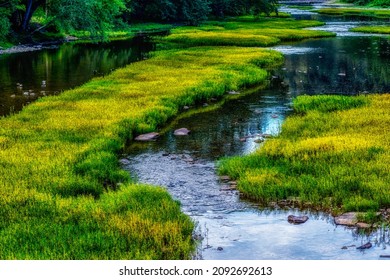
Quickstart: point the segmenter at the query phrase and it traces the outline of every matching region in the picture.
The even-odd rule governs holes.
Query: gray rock
[[[336,225],[353,226],[355,226],[356,225],[358,221],[357,217],[358,213],[356,212],[348,212],[339,216],[334,219]]]
[[[307,220],[310,218],[307,216],[299,216],[289,215],[288,218],[288,222],[294,224],[301,224],[307,222]]]
[[[176,130],[175,129],[174,134],[176,136],[187,136],[191,131],[186,128],[181,128]]]
[[[155,132],[150,132],[152,133],[142,134],[140,135],[135,138],[136,141],[153,141],[157,139],[160,135],[159,133]]]

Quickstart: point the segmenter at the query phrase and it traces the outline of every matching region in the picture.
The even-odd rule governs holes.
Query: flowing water
[[[372,24],[372,22],[321,17],[329,23],[320,29],[337,31],[337,37],[313,40],[273,47],[285,54],[285,64],[272,72],[269,87],[227,102],[217,109],[201,113],[191,113],[172,122],[156,142],[148,143],[132,143],[121,161],[123,168],[129,171],[140,182],[163,186],[181,203],[183,211],[198,224],[197,231],[203,238],[196,257],[206,259],[378,259],[380,255],[390,255],[388,230],[384,229],[368,234],[363,234],[357,230],[335,225],[332,217],[324,213],[304,212],[291,208],[277,209],[264,209],[251,202],[241,199],[238,192],[219,180],[216,174],[216,161],[222,157],[247,154],[260,147],[259,134],[279,134],[284,119],[291,113],[291,99],[297,95],[326,93],[339,94],[379,93],[390,92],[390,41],[388,37],[352,33],[347,30],[352,26]],[[17,111],[40,96],[55,94],[83,83],[97,75],[103,75],[116,68],[144,58],[145,54],[153,49],[153,45],[143,40],[138,39],[131,41],[121,41],[108,44],[67,44],[55,49],[48,49],[36,52],[0,56],[0,116]],[[309,215],[309,221],[301,225],[288,224],[287,216],[291,214]],[[316,14],[288,9],[295,17],[319,19]],[[189,136],[177,137],[173,135],[173,129],[187,127],[192,131]],[[368,250],[359,250],[355,248],[369,241],[375,246]]]

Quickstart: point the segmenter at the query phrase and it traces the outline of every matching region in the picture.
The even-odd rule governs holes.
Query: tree
[[[277,12],[277,0],[212,0],[211,3],[212,14],[217,17],[232,16],[251,14],[257,15],[261,13],[265,13],[268,15],[273,12]]]
[[[34,14],[40,9],[45,11],[47,25],[51,25],[62,31],[68,32],[78,29],[89,31],[94,34],[98,33],[102,34],[112,26],[117,18],[125,7],[125,0],[42,0],[11,0],[14,4],[11,18],[12,26],[16,31],[27,34],[32,32],[30,23]]]
[[[17,0],[1,0],[0,3],[0,42],[5,41],[6,41],[6,38],[9,33],[11,26],[11,24],[10,19],[11,15],[16,8]]]

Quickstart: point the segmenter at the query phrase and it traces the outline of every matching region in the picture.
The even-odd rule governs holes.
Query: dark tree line
[[[211,16],[220,17],[233,15],[256,14],[263,12],[268,13],[276,11],[277,0],[0,0],[0,41],[4,41],[9,33],[28,35],[44,28],[50,28],[57,31],[68,32],[75,30],[82,30],[89,31],[93,34],[102,34],[120,23],[131,23],[135,21],[176,22],[195,25]],[[38,24],[32,24],[32,18],[38,14],[42,22]]]

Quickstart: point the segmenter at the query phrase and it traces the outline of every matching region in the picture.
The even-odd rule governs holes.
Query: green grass
[[[389,137],[390,117],[388,113],[390,108],[390,95],[381,95],[352,97],[334,96],[299,96],[294,102],[295,115],[288,118],[283,125],[281,134],[277,137],[265,142],[264,146],[253,154],[243,157],[237,157],[222,159],[219,165],[219,173],[228,174],[238,181],[238,187],[245,197],[262,202],[265,206],[270,202],[294,197],[300,202],[302,207],[307,207],[324,210],[333,213],[345,211],[375,212],[382,208],[390,208],[390,189],[388,183],[390,179],[390,146]]]
[[[369,33],[386,34],[390,34],[390,26],[362,26],[360,27],[356,27],[351,29],[351,31],[358,32]]]
[[[331,15],[344,16],[348,16],[367,17],[383,19],[389,19],[390,17],[390,10],[384,9],[361,8],[321,8],[323,9],[315,10],[315,12],[322,14]]]
[[[281,42],[295,41],[310,38],[314,38],[335,36],[333,33],[321,31],[305,30],[302,28],[323,25],[322,22],[306,20],[299,21],[294,19],[266,18],[257,19],[255,18],[250,19],[241,17],[234,21],[218,22],[210,21],[198,27],[182,27],[172,30],[172,34],[162,39],[165,42],[180,44],[187,46],[223,46],[227,45],[251,47],[265,47],[277,44]]]
[[[181,213],[179,205],[171,199],[166,192],[156,187],[141,186],[130,182],[129,175],[120,169],[116,156],[127,141],[132,139],[136,134],[155,130],[179,112],[179,108],[210,98],[224,95],[226,91],[262,83],[267,78],[267,71],[260,68],[280,64],[283,59],[280,53],[268,50],[230,47],[212,48],[205,47],[157,52],[148,60],[132,64],[104,78],[98,78],[80,87],[57,96],[42,98],[19,113],[0,120],[0,243],[0,259],[184,259],[189,257],[193,249],[192,235],[193,223],[188,217]]]

